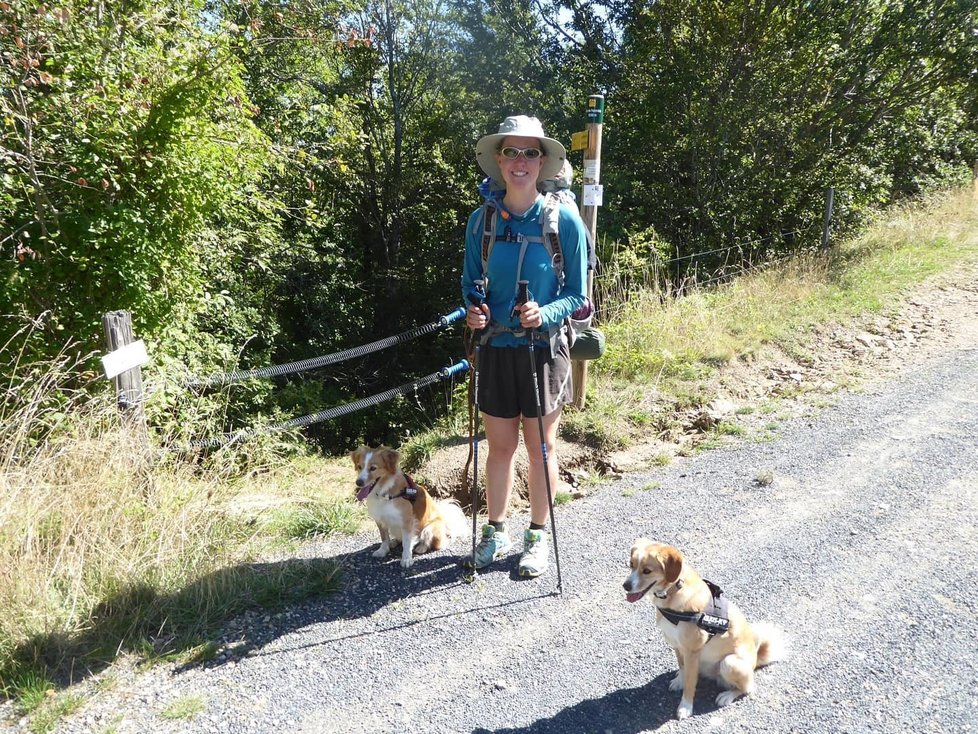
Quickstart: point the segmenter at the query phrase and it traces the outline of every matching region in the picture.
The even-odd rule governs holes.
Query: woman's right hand
[[[466,318],[466,323],[469,328],[474,331],[478,331],[484,329],[489,322],[490,312],[488,305],[484,303],[479,306],[470,304],[467,309]]]

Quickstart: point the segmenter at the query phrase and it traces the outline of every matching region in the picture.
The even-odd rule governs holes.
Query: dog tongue
[[[357,501],[361,502],[365,501],[365,500],[370,493],[374,485],[370,484],[371,485],[365,485],[356,492],[356,497]]]
[[[626,600],[631,603],[636,602],[644,596],[644,592],[637,593],[626,593]]]

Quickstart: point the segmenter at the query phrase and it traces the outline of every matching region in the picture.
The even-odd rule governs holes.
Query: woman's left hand
[[[532,301],[528,301],[521,307],[520,314],[520,323],[523,328],[535,329],[541,327],[543,322],[542,316],[540,310],[539,303]]]

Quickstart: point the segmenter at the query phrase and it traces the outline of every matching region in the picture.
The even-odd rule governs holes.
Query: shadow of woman
[[[681,694],[669,690],[669,684],[675,675],[673,671],[658,676],[648,683],[639,687],[618,689],[599,698],[585,700],[566,708],[549,718],[538,720],[524,727],[491,730],[480,728],[473,730],[472,734],[592,734],[596,732],[613,732],[617,734],[632,734],[657,729],[674,720]],[[697,704],[693,716],[710,713],[718,709],[713,701],[720,689],[709,681],[701,680],[697,690]]]

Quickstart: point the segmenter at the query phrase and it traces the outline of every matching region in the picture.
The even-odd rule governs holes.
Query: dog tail
[[[439,513],[444,520],[448,535],[453,538],[458,538],[466,535],[469,530],[469,522],[460,506],[456,501],[448,499],[443,499],[436,502]]]
[[[784,636],[782,630],[770,622],[760,622],[752,625],[758,643],[756,668],[764,666],[784,658],[785,652]]]

